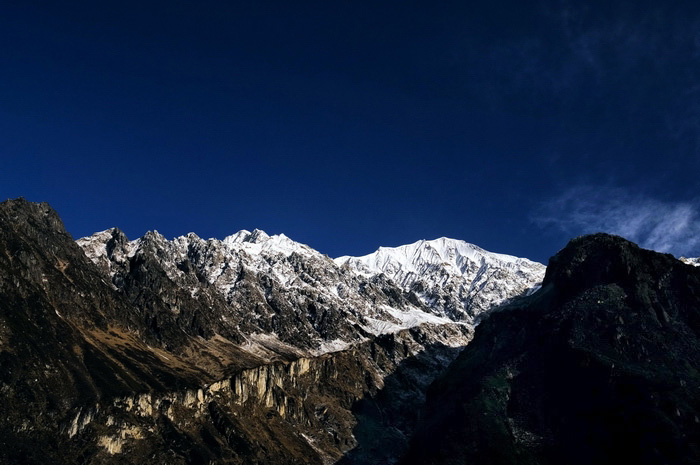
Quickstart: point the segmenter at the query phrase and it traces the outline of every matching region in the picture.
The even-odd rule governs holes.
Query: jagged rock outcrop
[[[541,291],[492,315],[478,327],[473,341],[429,391],[428,403],[404,464],[621,464],[688,464],[700,462],[700,270],[670,256],[644,250],[619,237],[600,234],[573,239],[568,246],[551,259]]]

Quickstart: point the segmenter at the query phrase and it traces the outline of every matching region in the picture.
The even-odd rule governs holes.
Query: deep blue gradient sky
[[[649,247],[678,254],[700,256],[700,4],[641,1],[443,2],[174,2],[5,2],[0,18],[0,197],[50,202],[75,238],[117,225],[132,239],[154,228],[169,238],[192,231],[203,237],[223,237],[241,229],[261,228],[270,233],[282,233],[332,256],[367,254],[380,247],[445,236],[466,240],[490,250],[545,261],[574,235],[600,230],[623,234]]]

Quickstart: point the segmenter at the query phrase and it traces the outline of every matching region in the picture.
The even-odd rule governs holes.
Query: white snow
[[[700,266],[700,258],[690,258],[682,257],[678,260],[680,260],[684,263],[694,266]]]
[[[435,265],[442,266],[452,274],[464,274],[465,265],[470,262],[496,263],[500,266],[529,267],[541,265],[529,260],[508,255],[488,252],[475,245],[459,240],[442,237],[434,240],[423,240],[410,244],[393,248],[381,247],[374,253],[359,257],[342,256],[334,260],[340,266],[347,263],[353,265],[358,272],[369,275],[384,273],[390,276],[399,274],[422,273],[427,265]]]
[[[439,307],[442,300],[447,308],[458,303],[460,308],[453,311],[475,314],[501,303],[538,285],[544,277],[545,265],[525,259],[503,254],[489,252],[475,245],[459,240],[442,237],[434,240],[423,240],[410,244],[393,248],[381,247],[374,253],[360,257],[343,256],[334,260],[340,266],[345,266],[366,277],[385,275],[406,291],[413,291],[430,308]]]
[[[392,319],[381,319],[369,317],[364,318],[369,324],[362,325],[364,329],[371,334],[377,335],[396,332],[407,329],[427,323],[438,325],[449,324],[454,324],[455,322],[447,318],[434,315],[420,310],[416,308],[411,308],[404,310],[397,309],[387,306],[383,306],[384,313],[392,317]]]

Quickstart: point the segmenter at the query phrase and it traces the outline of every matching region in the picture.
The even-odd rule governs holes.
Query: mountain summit
[[[480,313],[504,303],[512,297],[536,290],[544,275],[545,266],[523,258],[489,252],[467,242],[443,237],[435,240],[422,240],[411,244],[393,248],[382,247],[374,253],[360,257],[340,257],[335,260],[337,264],[347,266],[356,273],[367,277],[384,275],[405,291],[415,293],[423,303],[439,314],[455,320],[472,322]]]

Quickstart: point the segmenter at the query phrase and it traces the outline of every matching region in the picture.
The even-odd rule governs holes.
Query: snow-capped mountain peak
[[[270,254],[276,254],[288,256],[293,253],[297,253],[308,256],[321,254],[304,244],[294,241],[283,234],[279,234],[271,236],[259,229],[256,229],[251,232],[246,230],[242,230],[232,235],[226,237],[220,242],[227,247],[230,251],[242,250],[254,255],[263,253]]]
[[[374,253],[360,257],[340,257],[334,260],[339,266],[345,266],[366,277],[383,274],[407,291],[413,291],[430,306],[457,319],[469,318],[510,298],[538,285],[544,275],[545,266],[529,260],[508,255],[489,252],[475,245],[459,240],[442,237],[434,240],[421,240],[411,244],[392,248],[382,246]]]
[[[244,243],[258,243],[263,242],[271,238],[269,235],[263,231],[259,229],[254,229],[253,232],[246,230],[241,230],[234,234],[226,237],[222,240],[225,244],[230,245]]]
[[[374,253],[359,257],[342,256],[334,260],[340,265],[348,264],[362,274],[369,275],[383,273],[391,277],[396,276],[407,277],[412,274],[420,274],[425,272],[427,268],[434,266],[441,266],[453,274],[465,274],[470,264],[475,263],[497,264],[501,266],[508,266],[540,269],[543,265],[529,260],[508,255],[489,252],[475,245],[459,240],[443,237],[433,240],[421,240],[414,243],[397,247],[381,247]]]

